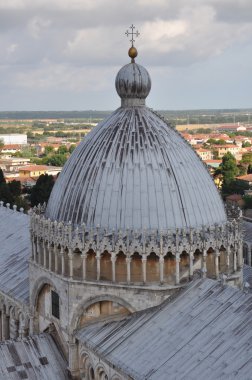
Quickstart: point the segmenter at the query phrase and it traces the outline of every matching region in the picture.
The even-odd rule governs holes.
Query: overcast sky
[[[237,108],[252,107],[252,0],[48,0],[0,0],[0,46],[1,52],[0,75],[0,110],[82,110],[91,109],[112,110],[119,106],[120,102],[114,87],[115,77],[121,66],[129,62],[127,54],[129,42],[124,33],[133,22],[141,34],[136,43],[139,55],[136,61],[146,67],[152,77],[152,89],[147,101],[148,106],[157,109]]]

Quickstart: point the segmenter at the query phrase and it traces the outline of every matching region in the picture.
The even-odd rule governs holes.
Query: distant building
[[[247,183],[250,186],[252,186],[252,174],[246,174],[248,175],[244,175],[236,177],[237,180]]]
[[[20,168],[30,164],[30,159],[26,158],[18,157],[4,157],[0,159],[0,168],[5,172],[9,172],[13,174],[13,172],[14,172],[18,173]]]
[[[27,143],[27,135],[25,134],[0,134],[0,141],[2,140],[5,146],[6,145],[15,144],[26,145]]]
[[[232,194],[226,197],[226,203],[228,203],[228,204],[236,206],[237,205],[242,208],[244,205],[244,201],[241,195],[239,194]]]
[[[241,159],[241,149],[239,146],[232,144],[228,144],[224,145],[213,145],[212,147],[214,151],[216,151],[219,158],[222,158],[226,153],[230,152],[237,160]]]
[[[34,178],[38,177],[43,174],[53,175],[54,176],[61,172],[62,168],[60,167],[49,166],[43,165],[31,165],[29,166],[20,167],[19,169],[19,173],[20,177],[26,178],[29,177]]]
[[[232,132],[245,131],[248,129],[244,126],[239,124],[239,123],[237,124],[222,125],[217,129],[221,132]]]
[[[41,143],[35,144],[33,146],[36,150],[37,154],[40,155],[44,154],[45,152],[46,147],[52,147],[54,152],[57,152],[59,148],[62,144],[63,143],[54,143],[45,142]]]
[[[211,150],[204,149],[200,148],[201,149],[196,149],[197,154],[200,156],[203,161],[210,160],[213,158],[213,154],[212,154]]]
[[[21,151],[22,147],[22,145],[18,144],[6,144],[1,148],[0,149],[0,153],[3,155],[9,155],[14,154],[20,151]]]

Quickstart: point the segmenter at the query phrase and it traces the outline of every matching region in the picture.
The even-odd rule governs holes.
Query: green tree
[[[14,180],[12,181],[8,184],[10,192],[11,192],[14,197],[19,197],[21,194],[21,182],[19,181]]]
[[[242,158],[240,162],[246,164],[252,164],[252,153],[248,153],[250,152],[244,154],[243,153]]]
[[[28,147],[24,147],[20,152],[16,152],[14,155],[14,156],[19,157],[26,158],[30,158],[36,155],[36,151],[35,148]]]
[[[6,181],[4,175],[4,174],[1,168],[0,169],[0,184],[5,183],[6,183]]]
[[[242,147],[251,147],[251,146],[250,142],[247,141],[242,143]]]
[[[221,170],[223,178],[222,193],[225,194],[230,194],[232,191],[232,183],[235,179],[235,178],[238,174],[238,170],[235,157],[229,152],[227,152],[223,157],[222,159]]]
[[[45,149],[44,154],[47,155],[53,152],[54,150],[53,146],[46,146]]]
[[[252,209],[252,196],[247,195],[246,194],[243,198],[245,205],[244,203],[244,208],[247,209]]]
[[[69,153],[71,154],[74,150],[76,147],[76,145],[75,144],[71,144],[69,148]]]
[[[67,160],[67,155],[61,154],[55,154],[48,156],[43,159],[43,163],[47,165],[58,166],[63,166]]]
[[[58,149],[57,153],[60,154],[66,154],[68,151],[66,146],[65,145],[61,145]]]
[[[6,205],[6,203],[10,203],[12,206],[14,203],[14,197],[11,192],[7,183],[1,183],[0,186],[0,200],[4,202]]]
[[[47,203],[51,193],[54,183],[54,179],[52,175],[45,174],[41,174],[43,175],[40,175],[36,183],[32,189],[30,198],[31,204],[32,207],[38,205],[39,203],[42,204],[45,202]]]

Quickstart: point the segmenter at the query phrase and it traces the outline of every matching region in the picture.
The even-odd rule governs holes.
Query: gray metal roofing
[[[222,286],[216,281],[207,279],[197,281],[170,303],[165,302],[160,307],[140,313],[136,313],[121,321],[96,324],[88,326],[77,332],[77,338],[100,356],[136,380],[145,379],[159,380],[176,379],[187,379],[191,380],[207,378],[208,380],[225,379],[251,379],[252,363],[252,296],[229,286]]]
[[[67,368],[67,364],[59,352],[54,342],[49,334],[40,334],[18,340],[11,340],[0,343],[0,379],[3,380],[25,379],[40,380],[59,380],[68,379],[66,368]]]
[[[250,222],[243,220],[243,231],[244,233],[243,238],[244,242],[251,242],[252,244],[252,222]]]
[[[118,95],[122,98],[141,98],[145,99],[148,95],[150,91],[151,87],[151,79],[147,70],[142,66],[138,64],[134,63],[129,63],[121,68],[116,76],[115,85]]]
[[[205,166],[189,144],[172,128],[162,119],[149,109],[144,106],[140,107],[119,108],[89,133],[85,139],[75,150],[65,165],[53,189],[46,211],[46,217],[55,220],[80,224],[84,223],[89,227],[101,227],[109,230],[142,229],[158,230],[207,226],[225,222],[226,216],[222,200]]]
[[[28,262],[31,252],[31,244],[29,232],[29,227],[30,217],[27,215],[20,212],[14,211],[5,207],[0,207],[0,287],[1,291],[22,302],[28,303],[29,299],[29,285]]]
[[[252,288],[252,267],[248,265],[243,265],[243,284],[245,284],[247,282],[249,285],[250,291]]]

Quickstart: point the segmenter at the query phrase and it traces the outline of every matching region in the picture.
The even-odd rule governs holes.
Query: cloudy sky
[[[111,110],[121,104],[114,88],[114,80],[117,72],[121,66],[129,62],[127,54],[129,43],[124,33],[133,22],[141,33],[136,42],[139,55],[137,61],[148,69],[152,79],[152,89],[146,103],[153,108],[162,109],[233,108],[252,107],[252,0],[48,0],[0,0],[0,46],[1,52],[0,75],[0,110],[81,110],[92,109]]]

